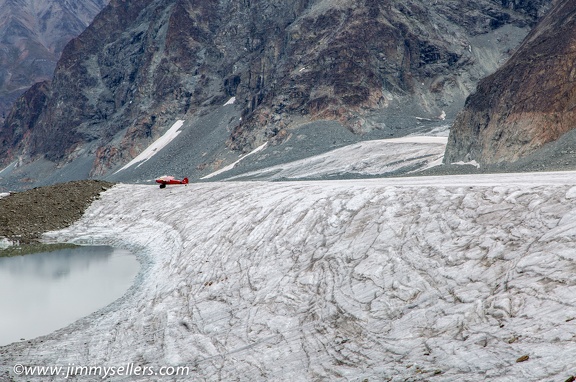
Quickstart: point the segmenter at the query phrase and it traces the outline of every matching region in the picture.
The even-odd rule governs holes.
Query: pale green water
[[[0,346],[24,339],[29,339],[48,334],[104,307],[122,296],[132,284],[139,269],[139,264],[135,256],[128,251],[102,246],[88,246],[14,257],[0,258]]]

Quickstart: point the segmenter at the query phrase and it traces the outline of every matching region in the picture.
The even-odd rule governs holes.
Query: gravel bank
[[[83,180],[57,184],[49,186],[36,188],[26,191],[13,193],[0,199],[0,238],[4,237],[22,244],[28,244],[37,242],[42,233],[67,227],[80,218],[86,209],[94,200],[98,198],[100,193],[111,187],[113,183],[95,180]]]

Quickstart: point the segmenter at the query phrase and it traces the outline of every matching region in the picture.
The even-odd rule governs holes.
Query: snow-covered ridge
[[[576,215],[576,173],[387,179],[350,181],[270,183],[205,183],[161,189],[154,186],[119,185],[102,194],[77,225],[49,236],[83,242],[89,241],[139,249],[146,268],[132,292],[106,310],[39,341],[0,348],[0,364],[118,365],[122,364],[190,366],[193,374],[179,380],[302,381],[316,380],[379,381],[563,381],[573,374],[576,355],[576,287],[574,281]],[[82,381],[101,380],[83,376]],[[527,354],[528,361],[516,362]]]
[[[138,167],[144,163],[160,151],[180,134],[180,130],[183,125],[185,121],[183,120],[178,120],[162,136],[155,141],[149,146],[141,153],[135,158],[115,173],[117,173],[130,167],[138,163]]]

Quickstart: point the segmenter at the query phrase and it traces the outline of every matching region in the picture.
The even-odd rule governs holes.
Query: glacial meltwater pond
[[[83,246],[43,253],[39,253],[22,256],[0,258],[0,346],[21,340],[46,335],[102,308],[119,298],[128,290],[139,270],[139,264],[135,256],[128,251],[105,246]]]

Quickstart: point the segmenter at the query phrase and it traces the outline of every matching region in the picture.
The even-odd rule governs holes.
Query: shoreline
[[[80,219],[93,201],[99,199],[101,193],[111,188],[115,183],[96,180],[83,180],[57,184],[13,193],[0,198],[0,239],[4,244],[0,250],[0,256],[17,255],[16,245],[22,248],[22,254],[29,253],[36,246],[42,246],[41,237],[46,232],[59,230],[68,227]]]

